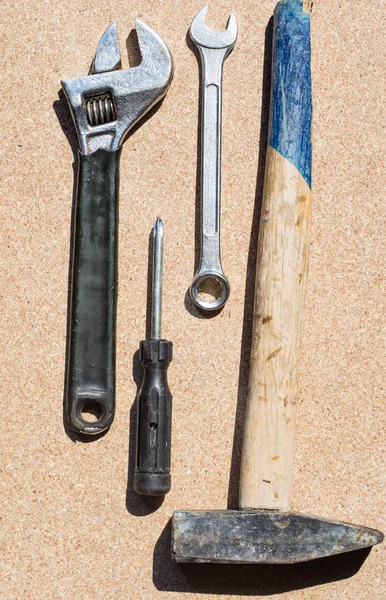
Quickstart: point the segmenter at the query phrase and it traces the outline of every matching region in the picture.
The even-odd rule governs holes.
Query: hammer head
[[[361,549],[380,543],[384,536],[380,531],[361,526],[290,512],[284,513],[273,511],[247,511],[176,511],[173,516],[172,525],[172,559],[177,562],[253,564],[291,564]]]
[[[119,148],[131,128],[158,101],[165,95],[171,82],[173,69],[172,59],[168,49],[162,40],[153,30],[137,18],[135,24],[142,61],[137,67],[122,70],[115,23],[109,26],[100,40],[89,75],[75,79],[62,81],[62,86],[70,107],[77,130],[81,154],[89,154],[100,148],[115,150]]]

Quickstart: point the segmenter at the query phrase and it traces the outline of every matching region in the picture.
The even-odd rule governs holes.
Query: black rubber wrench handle
[[[79,169],[75,217],[70,325],[68,356],[68,373],[66,405],[68,423],[76,433],[97,434],[109,428],[114,418],[115,403],[117,274],[118,210],[118,171],[120,150],[112,151],[100,149],[89,155],[79,154]],[[82,416],[84,409],[91,410],[100,418],[93,422],[86,421]]]

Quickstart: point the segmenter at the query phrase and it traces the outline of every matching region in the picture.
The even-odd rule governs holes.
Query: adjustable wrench
[[[201,226],[201,253],[200,264],[190,288],[192,299],[199,308],[206,310],[216,310],[222,307],[228,299],[230,290],[228,281],[222,270],[220,255],[221,145],[222,72],[224,61],[231,51],[237,39],[237,24],[235,15],[231,12],[226,29],[220,32],[210,30],[205,24],[205,19],[208,7],[207,6],[200,10],[192,22],[190,28],[190,37],[199,50],[202,63],[202,98],[201,141],[202,145],[201,184],[202,219]],[[216,282],[219,292],[213,302],[205,301],[200,295],[200,287],[207,281]]]
[[[79,139],[79,169],[75,216],[75,229],[68,357],[68,373],[66,407],[68,423],[78,433],[97,434],[107,429],[113,421],[115,409],[115,336],[117,292],[118,171],[121,146],[130,129],[150,108],[166,94],[172,77],[172,60],[167,47],[154,31],[138,19],[135,22],[142,61],[138,67],[122,70],[115,23],[109,26],[100,40],[89,75],[71,80],[62,81],[62,86],[69,104]],[[88,407],[97,417],[96,422],[89,422],[83,417]]]

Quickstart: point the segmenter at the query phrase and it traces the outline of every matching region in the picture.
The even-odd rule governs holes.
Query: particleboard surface
[[[267,124],[267,89],[263,95],[264,33],[274,7],[274,0],[210,2],[209,24],[222,28],[232,8],[240,24],[238,41],[224,68],[222,190],[222,262],[231,284],[231,296],[224,312],[212,319],[197,318],[185,296],[194,272],[198,104],[198,65],[185,37],[191,20],[202,1],[58,1],[48,2],[4,0],[2,6],[1,132],[2,193],[1,208],[1,390],[4,421],[1,430],[1,599],[133,600],[170,598],[263,597],[290,599],[384,600],[386,592],[385,545],[376,546],[361,566],[364,556],[348,555],[329,562],[282,568],[178,567],[169,563],[170,531],[167,524],[175,508],[200,509],[236,506],[242,415],[246,392],[257,228]],[[384,364],[385,292],[385,133],[385,5],[382,0],[346,2],[318,0],[312,18],[314,118],[314,202],[309,280],[303,341],[300,394],[292,507],[297,510],[386,529]],[[168,44],[175,60],[175,78],[163,105],[126,141],[121,158],[119,291],[116,419],[108,435],[89,443],[75,442],[65,433],[62,417],[70,230],[73,188],[73,152],[76,142],[67,109],[57,98],[61,80],[86,74],[101,34],[111,21],[117,20],[122,54],[136,15],[154,28]],[[160,507],[145,503],[132,492],[134,413],[133,404],[140,372],[133,358],[145,330],[148,236],[156,215],[161,214],[166,224],[164,291],[164,335],[175,343],[175,357],[169,372],[174,398],[172,490]],[[135,54],[132,35],[129,39],[132,59]]]

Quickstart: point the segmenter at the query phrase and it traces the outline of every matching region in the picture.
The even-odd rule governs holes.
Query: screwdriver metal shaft
[[[153,229],[153,265],[152,288],[152,315],[151,338],[156,339],[160,339],[161,334],[162,316],[162,287],[163,265],[163,248],[164,226],[163,222],[158,216]]]
[[[167,371],[172,358],[173,343],[161,338],[162,304],[163,241],[164,233],[164,226],[162,220],[158,218],[153,229],[152,305],[151,320],[151,337],[140,342],[140,358],[143,368],[143,379],[137,398],[137,443],[136,466],[134,477],[134,490],[140,495],[162,496],[170,491],[171,483],[170,467],[171,451],[171,435],[172,397],[168,386]]]

